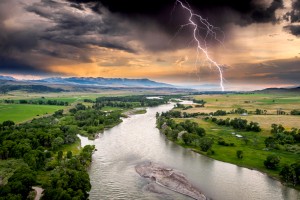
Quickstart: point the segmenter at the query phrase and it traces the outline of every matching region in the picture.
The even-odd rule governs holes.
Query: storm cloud
[[[292,4],[292,10],[285,15],[285,19],[290,22],[290,25],[285,26],[285,30],[286,30],[292,34],[296,36],[300,36],[300,24],[299,26],[300,20],[300,1],[294,1]]]
[[[153,77],[162,77],[166,80],[173,79],[179,79],[179,76],[191,76],[194,65],[195,45],[192,34],[193,26],[181,26],[188,22],[189,15],[175,0],[36,0],[0,0],[0,73],[16,74],[57,75],[95,75],[112,76],[126,73],[133,76],[139,76],[144,73],[146,77],[153,70]],[[246,56],[258,57],[262,60],[275,52],[275,46],[255,49],[250,45],[259,38],[260,44],[265,41],[261,38],[261,32],[255,32],[262,27],[266,29],[262,32],[267,35],[270,44],[280,37],[281,32],[264,31],[280,25],[280,30],[287,35],[285,39],[296,44],[297,40],[289,37],[300,36],[300,1],[292,1],[291,8],[284,16],[288,23],[283,25],[280,11],[286,9],[284,0],[245,0],[241,1],[223,0],[190,0],[182,2],[187,6],[207,20],[216,28],[217,37],[221,40],[225,38],[231,46],[221,49],[220,44],[213,36],[207,36],[207,31],[199,32],[199,36],[206,39],[207,48],[214,58],[218,58],[225,53],[227,57],[232,56],[229,61],[247,58],[250,62],[234,66],[225,70],[226,78],[235,81],[242,77],[248,80],[273,80],[277,77],[283,81],[294,80],[300,74],[297,70],[299,60],[287,61],[273,60],[277,67],[273,68],[268,61],[268,67],[259,64],[255,64]],[[210,70],[201,70],[202,81],[218,80],[218,73]],[[182,70],[191,67],[183,73],[175,71],[176,66],[182,66]],[[232,55],[227,54],[224,51],[232,51]],[[237,38],[235,31],[242,34]],[[276,55],[282,55],[279,49]],[[277,49],[282,47],[280,41]],[[282,31],[283,26],[286,32]],[[231,63],[221,63],[226,65]],[[243,72],[248,74],[243,76]]]

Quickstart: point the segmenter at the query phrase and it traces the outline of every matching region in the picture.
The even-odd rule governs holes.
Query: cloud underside
[[[177,32],[182,24],[186,24],[188,16],[175,0],[154,0],[136,1],[102,0],[30,0],[26,1],[16,0],[1,0],[0,5],[0,73],[39,75],[81,75],[76,70],[81,72],[94,70],[88,75],[93,74],[99,69],[101,73],[96,75],[109,76],[114,76],[114,71],[127,70],[125,74],[133,77],[150,76],[167,80],[175,79],[183,80],[179,77],[190,77],[194,69],[190,68],[183,73],[173,71],[173,67],[187,65],[193,66],[191,57],[186,54],[181,55],[177,53],[196,47],[191,34],[193,27],[187,26]],[[225,31],[229,31],[233,24],[242,28],[255,24],[277,24],[281,22],[276,12],[284,7],[284,0],[260,1],[248,0],[235,2],[231,0],[220,1],[216,0],[205,1],[189,0],[190,5],[196,12],[200,13],[214,25]],[[235,65],[225,71],[226,78],[233,81],[254,80],[271,80],[296,81],[295,74],[299,75],[297,68],[298,59],[294,60],[278,61],[275,67],[271,65],[267,69],[258,64],[249,64]],[[297,0],[292,4],[292,8],[284,17],[288,22],[283,29],[291,35],[300,36],[300,30],[299,19],[300,7]],[[218,74],[204,69],[200,75],[200,80],[207,81],[218,80]],[[212,36],[206,37],[207,31],[198,35],[207,38],[207,46],[212,49],[218,44]],[[142,71],[130,74],[131,70],[143,70],[147,72],[144,76]],[[157,74],[151,74],[151,67],[157,69]],[[223,32],[217,30],[217,36],[222,38]],[[197,76],[191,79],[198,80]],[[272,73],[267,72],[270,69]]]

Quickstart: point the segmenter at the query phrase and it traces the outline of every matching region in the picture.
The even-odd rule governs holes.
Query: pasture
[[[53,114],[55,111],[66,108],[63,106],[41,105],[21,104],[0,104],[0,123],[7,120],[11,120],[17,123],[23,122],[31,119],[35,117],[37,117],[48,114]]]

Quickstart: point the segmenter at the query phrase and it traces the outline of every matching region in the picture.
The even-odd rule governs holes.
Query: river
[[[99,138],[93,141],[88,140],[80,136],[82,145],[91,144],[95,145],[97,150],[93,155],[93,161],[89,170],[92,188],[90,192],[90,200],[138,199],[152,200],[159,199],[189,199],[191,198],[163,189],[167,195],[150,192],[144,188],[150,181],[139,176],[135,171],[135,165],[147,161],[157,162],[181,171],[208,197],[217,200],[246,200],[250,199],[275,200],[287,199],[296,200],[300,200],[300,192],[291,188],[285,187],[279,182],[257,171],[214,160],[181,147],[166,139],[159,131],[156,127],[156,121],[155,116],[156,112],[164,112],[169,110],[173,107],[173,103],[152,108],[148,108],[146,114],[130,116],[117,126],[104,132]]]

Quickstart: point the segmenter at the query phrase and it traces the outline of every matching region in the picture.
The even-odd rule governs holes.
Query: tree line
[[[238,130],[249,131],[259,132],[262,130],[257,122],[252,122],[252,120],[249,124],[248,121],[246,119],[236,118],[232,119],[228,118],[224,120],[225,119],[220,119],[214,118],[214,117],[210,119],[211,118],[206,117],[205,120],[208,121],[214,122],[216,124],[222,126],[226,126],[231,127]]]
[[[168,103],[169,99],[178,96],[162,96],[161,98],[153,99],[149,99],[148,96],[142,95],[134,95],[132,96],[124,96],[106,97],[102,97],[96,98],[95,107],[100,108],[107,106],[116,107],[127,108],[142,107],[146,106],[148,107],[152,107]]]
[[[69,102],[56,100],[27,100],[21,99],[23,100],[3,100],[4,103],[9,104],[26,104],[43,105],[53,105],[64,106],[68,106],[69,104]]]

